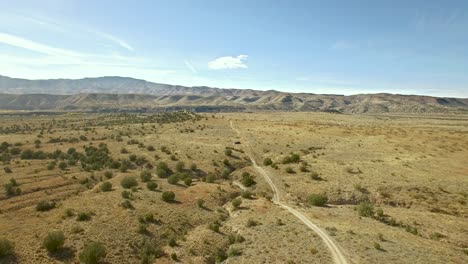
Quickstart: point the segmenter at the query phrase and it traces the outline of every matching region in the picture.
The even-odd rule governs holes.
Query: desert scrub
[[[256,221],[252,219],[248,219],[247,224],[246,222],[246,227],[253,227],[258,225],[258,221],[257,223]]]
[[[175,193],[171,191],[164,191],[162,194],[162,200],[166,202],[173,202],[175,199]]]
[[[240,198],[235,198],[231,203],[234,208],[234,209],[238,209],[242,203],[242,199]]]
[[[6,256],[14,254],[13,253],[13,244],[8,240],[4,238],[0,238],[0,259]]]
[[[136,178],[132,176],[125,176],[121,181],[121,186],[126,189],[131,189],[129,188],[136,187],[138,184]]]
[[[150,171],[146,170],[144,172],[143,170],[140,174],[140,177],[142,181],[143,182],[147,182],[151,180],[152,176]]]
[[[177,174],[172,174],[174,175],[169,176],[167,180],[169,184],[174,185],[176,185],[178,183],[179,179],[179,175]]]
[[[55,208],[55,202],[47,201],[40,201],[36,206],[36,210],[41,212],[48,211],[54,208]]]
[[[80,254],[79,257],[80,261],[86,264],[95,264],[99,263],[101,259],[105,258],[106,254],[106,250],[103,244],[98,242],[91,242],[85,246],[83,250]]]
[[[188,177],[184,179],[184,184],[188,187],[192,185],[192,179],[189,177]]]
[[[372,217],[374,214],[374,209],[373,205],[369,202],[368,201],[364,201],[360,203],[359,202],[357,209],[359,216],[366,217]]]
[[[273,162],[271,158],[265,158],[263,161],[263,165],[265,166],[269,166],[273,164]]]
[[[326,204],[328,200],[326,196],[319,194],[310,194],[308,198],[309,204],[313,206],[320,206],[320,207],[325,205]]]
[[[86,212],[80,212],[79,214],[78,212],[77,219],[75,220],[80,221],[87,221],[91,219],[91,214]]]
[[[121,193],[122,198],[126,199],[130,199],[132,198],[132,194],[131,192],[127,190],[123,190]]]
[[[105,173],[104,171],[104,176],[108,179],[112,178],[113,176],[113,172],[111,171],[106,171]]]
[[[64,244],[65,240],[64,232],[60,231],[52,231],[47,234],[43,241],[43,246],[50,252],[56,252],[62,248]]]
[[[200,208],[205,208],[205,201],[202,199],[198,199],[196,203],[197,203],[197,207]]]
[[[107,182],[103,182],[100,187],[101,191],[104,192],[108,192],[112,190],[112,185],[111,183],[106,181]]]
[[[209,229],[217,233],[219,233],[219,230],[220,226],[219,222],[216,221],[216,222],[209,224],[208,227]]]
[[[125,200],[121,202],[121,206],[126,209],[132,209],[134,208],[131,202],[130,201],[130,200],[125,199]]]
[[[148,182],[146,185],[148,190],[153,191],[155,191],[157,189],[158,185],[156,182]]]
[[[239,249],[234,247],[232,247],[228,249],[227,254],[229,257],[240,256],[242,253],[243,252]]]
[[[248,172],[244,172],[242,175],[242,180],[241,180],[243,185],[247,187],[250,187],[256,184],[256,183],[252,175],[251,176]]]

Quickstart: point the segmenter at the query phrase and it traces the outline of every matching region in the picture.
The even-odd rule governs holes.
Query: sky
[[[90,0],[0,0],[0,75],[31,79],[77,78],[107,76],[122,76],[143,79],[153,82],[194,86],[267,90],[272,89],[290,92],[303,92],[333,94],[387,93],[412,94],[468,98],[468,1],[413,0],[409,1],[356,1],[232,0],[169,0],[165,1],[153,0],[128,1]]]

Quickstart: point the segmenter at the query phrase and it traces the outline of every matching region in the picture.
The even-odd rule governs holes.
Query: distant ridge
[[[110,77],[88,78],[73,80],[67,79],[33,80],[19,79],[0,76],[0,109],[9,110],[69,110],[115,111],[124,110],[154,111],[168,108],[179,109],[189,109],[197,111],[316,111],[350,113],[468,113],[468,98],[452,98],[410,95],[398,95],[385,93],[373,94],[361,94],[348,96],[340,95],[323,95],[308,93],[288,93],[271,90],[263,91],[244,89],[227,89],[204,87],[189,87],[148,82],[144,80],[122,77]]]

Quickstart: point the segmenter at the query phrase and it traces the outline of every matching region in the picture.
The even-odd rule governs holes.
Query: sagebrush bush
[[[103,182],[100,187],[101,191],[104,192],[108,192],[112,190],[112,183],[105,181],[107,182]]]
[[[106,250],[103,244],[98,242],[91,242],[85,246],[83,250],[80,254],[79,257],[80,261],[86,264],[98,264],[101,259],[105,258],[106,254]]]
[[[132,194],[131,192],[127,190],[123,190],[121,194],[122,198],[126,199],[130,199],[132,198]]]
[[[142,171],[140,174],[140,177],[143,182],[147,182],[151,180],[152,176],[151,172],[148,170],[144,170],[146,171]]]
[[[2,258],[6,256],[14,254],[13,253],[13,248],[14,248],[12,243],[8,240],[4,238],[0,238],[0,258]]]
[[[269,166],[273,164],[273,162],[271,158],[265,158],[263,161],[263,165],[265,166]]]
[[[324,206],[327,202],[328,200],[326,196],[319,194],[310,194],[308,198],[309,203],[313,206]]]
[[[170,184],[174,185],[178,183],[179,179],[179,175],[178,174],[174,174],[170,176],[169,176],[167,180],[169,184]]]
[[[368,201],[364,201],[360,203],[359,203],[357,208],[358,212],[359,215],[365,217],[372,217],[374,214],[374,209],[373,205],[369,202]]]
[[[171,202],[175,200],[175,193],[171,191],[164,191],[162,194],[162,200],[166,202]]]
[[[106,171],[104,174],[105,177],[109,179],[113,177],[113,172],[111,171]]]
[[[241,198],[237,198],[233,200],[231,201],[233,202],[231,202],[234,208],[237,209],[239,208],[242,203],[242,199]]]
[[[132,176],[125,176],[121,181],[121,186],[126,189],[128,189],[134,187],[138,185],[136,178]]]
[[[155,191],[157,189],[158,185],[156,182],[148,182],[147,185],[147,189],[151,191]]]
[[[80,221],[87,221],[91,219],[91,214],[86,212],[80,212],[79,214],[78,212],[77,219],[75,220]]]
[[[246,172],[245,171],[242,175],[242,180],[241,180],[243,185],[247,187],[251,187],[251,186],[256,184],[255,180],[254,180],[253,176]]]
[[[55,208],[55,202],[47,201],[40,201],[36,206],[36,210],[42,212],[51,210],[51,209]]]
[[[65,241],[65,237],[63,232],[61,231],[52,231],[47,234],[43,241],[43,246],[50,252],[56,252],[63,247]]]

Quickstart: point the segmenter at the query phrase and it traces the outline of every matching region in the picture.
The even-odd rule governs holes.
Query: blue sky
[[[57,78],[75,78],[105,76],[127,76],[155,82],[195,86],[202,85],[229,88],[273,89],[294,92],[349,94],[381,92],[461,97],[468,97],[468,1],[292,1],[268,0],[244,1],[238,0],[192,1],[134,1],[44,0],[38,1],[0,0],[0,75],[34,79]]]

